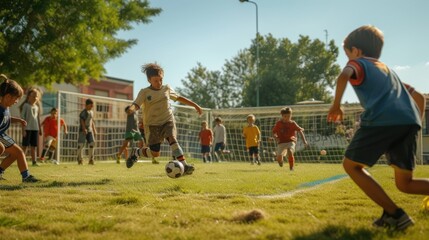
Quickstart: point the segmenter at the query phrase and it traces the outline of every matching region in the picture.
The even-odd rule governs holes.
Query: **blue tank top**
[[[417,125],[421,127],[421,120],[419,116],[419,111],[414,101],[404,85],[394,71],[388,68],[376,59],[368,58],[359,58],[348,62],[347,66],[352,67],[355,71],[359,71],[359,79],[349,79],[364,110],[361,116],[361,126],[381,126],[404,125]],[[387,71],[383,70],[384,66]]]

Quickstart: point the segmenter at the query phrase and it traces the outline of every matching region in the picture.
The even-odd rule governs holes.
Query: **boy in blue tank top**
[[[382,154],[386,155],[389,163],[394,169],[396,186],[401,192],[416,194],[429,195],[429,179],[417,179],[413,178],[418,131],[420,130],[425,108],[425,97],[408,85],[401,82],[398,76],[383,63],[379,59],[384,41],[383,33],[376,27],[368,25],[359,28],[350,33],[344,41],[343,46],[349,61],[338,77],[334,101],[329,111],[327,118],[328,122],[342,121],[343,111],[340,107],[342,97],[348,81],[355,91],[364,110],[361,116],[361,126],[355,134],[345,153],[345,157],[343,161],[343,167],[352,180],[361,188],[370,199],[383,208],[383,213],[381,217],[374,221],[373,225],[379,227],[385,227],[396,230],[403,230],[415,222],[399,207],[393,201],[365,169],[374,165]]]

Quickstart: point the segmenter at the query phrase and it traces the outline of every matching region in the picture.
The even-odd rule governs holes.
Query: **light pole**
[[[256,2],[247,0],[238,0],[242,3],[247,2],[254,4],[256,8],[256,106],[259,107],[259,74],[258,70],[259,64],[259,43],[258,36],[259,38],[258,23],[258,6]]]

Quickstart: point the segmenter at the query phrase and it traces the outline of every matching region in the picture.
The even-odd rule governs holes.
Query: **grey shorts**
[[[177,134],[175,123],[171,121],[169,121],[162,125],[158,126],[149,126],[146,135],[148,143],[149,146],[159,144],[169,137],[173,137],[176,138]]]

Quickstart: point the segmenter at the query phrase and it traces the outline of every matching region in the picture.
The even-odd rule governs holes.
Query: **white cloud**
[[[411,67],[407,65],[405,66],[401,66],[395,65],[394,68],[395,71],[404,71],[410,69]]]

